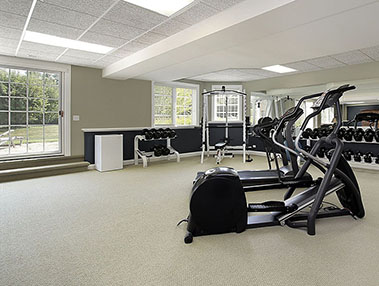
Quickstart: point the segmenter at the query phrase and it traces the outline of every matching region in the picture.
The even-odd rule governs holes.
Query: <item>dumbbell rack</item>
[[[373,161],[374,162],[370,163],[363,162],[363,158],[362,157],[362,162],[357,162],[352,159],[351,161],[348,161],[351,167],[365,169],[375,170],[379,170],[379,164],[375,163],[376,156],[371,157]],[[371,142],[364,141],[364,139],[361,141],[355,141],[354,138],[350,141],[348,141],[344,139],[340,140],[345,144],[345,146],[357,144],[377,145],[379,144],[375,139]],[[302,140],[306,140],[308,146],[311,146],[310,142],[312,141],[314,142],[318,140],[319,139],[308,138]],[[328,161],[326,158],[320,158],[323,160]],[[379,150],[379,146],[378,145],[378,150]]]
[[[167,157],[167,160],[170,160],[172,156],[176,157],[177,162],[180,162],[180,155],[178,151],[174,149],[171,145],[171,140],[176,138],[177,137],[171,138],[150,139],[146,139],[144,135],[136,135],[134,139],[134,161],[135,165],[139,165],[139,158],[141,158],[142,159],[143,167],[146,168],[149,159],[159,158],[163,157]],[[169,155],[155,156],[153,151],[144,151],[139,149],[139,142],[142,141],[160,141],[165,139],[166,143],[166,147],[170,150],[170,154]]]

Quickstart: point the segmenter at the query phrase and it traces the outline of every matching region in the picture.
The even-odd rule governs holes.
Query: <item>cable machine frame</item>
[[[209,134],[210,128],[208,119],[209,109],[208,103],[210,96],[225,95],[225,133],[225,137],[224,141],[228,144],[229,136],[229,131],[228,104],[228,93],[232,93],[242,97],[242,128],[243,130],[242,135],[242,158],[244,164],[246,161],[246,147],[247,131],[246,129],[247,125],[246,121],[247,93],[235,90],[226,90],[224,85],[221,90],[212,90],[208,91],[206,90],[202,93],[203,99],[203,109],[202,132],[202,143],[201,162],[203,165],[205,153],[207,153],[207,157],[209,157],[211,151],[215,151],[217,149],[211,149],[210,143]],[[222,150],[223,155],[225,154],[225,150],[229,148],[231,150],[236,147],[241,147],[241,146],[230,146],[226,145],[225,149]]]

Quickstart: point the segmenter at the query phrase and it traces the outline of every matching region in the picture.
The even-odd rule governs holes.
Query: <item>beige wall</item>
[[[72,115],[80,115],[80,121],[72,121],[71,129],[72,155],[80,155],[84,154],[84,135],[81,129],[86,128],[115,127],[142,127],[151,126],[151,102],[152,98],[151,93],[151,81],[137,80],[114,80],[102,78],[102,71],[99,69],[72,66],[71,77],[71,111]]]

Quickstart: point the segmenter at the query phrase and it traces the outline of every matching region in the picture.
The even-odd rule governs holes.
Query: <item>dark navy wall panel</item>
[[[94,163],[95,145],[95,135],[119,134],[123,134],[123,160],[134,159],[134,136],[142,134],[142,128],[141,130],[125,131],[99,132],[84,132],[85,156],[85,160],[92,164]],[[171,140],[171,145],[180,153],[187,153],[201,151],[201,127],[191,128],[175,129],[177,135],[176,139]],[[231,140],[230,145],[242,145],[242,128],[230,128],[230,138]],[[213,129],[210,133],[210,139],[211,145],[224,139],[224,129]],[[139,147],[143,150],[149,151],[154,145],[165,144],[165,140],[156,140],[152,141],[145,141],[147,142],[140,141]],[[259,138],[251,137],[248,141],[248,145],[255,145],[254,151],[263,151],[263,144]]]

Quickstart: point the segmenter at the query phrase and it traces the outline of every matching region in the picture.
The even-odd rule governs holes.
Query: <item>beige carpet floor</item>
[[[0,285],[199,285],[362,285],[369,286],[379,285],[379,201],[378,172],[357,170],[367,214],[363,220],[355,220],[350,217],[331,218],[317,221],[317,236],[308,236],[305,231],[286,227],[274,227],[248,230],[243,233],[197,237],[191,245],[184,245],[185,224],[176,228],[176,223],[188,215],[188,201],[192,183],[196,171],[211,167],[215,161],[211,159],[201,166],[198,157],[183,159],[181,163],[171,162],[155,162],[145,169],[140,166],[127,166],[124,170],[105,173],[94,171],[0,184]],[[224,164],[240,169],[261,169],[267,167],[264,158],[256,156],[253,163],[242,164],[239,158],[224,160]],[[260,202],[269,199],[281,199],[284,189],[249,193],[249,200]],[[328,200],[335,201],[333,194]]]

